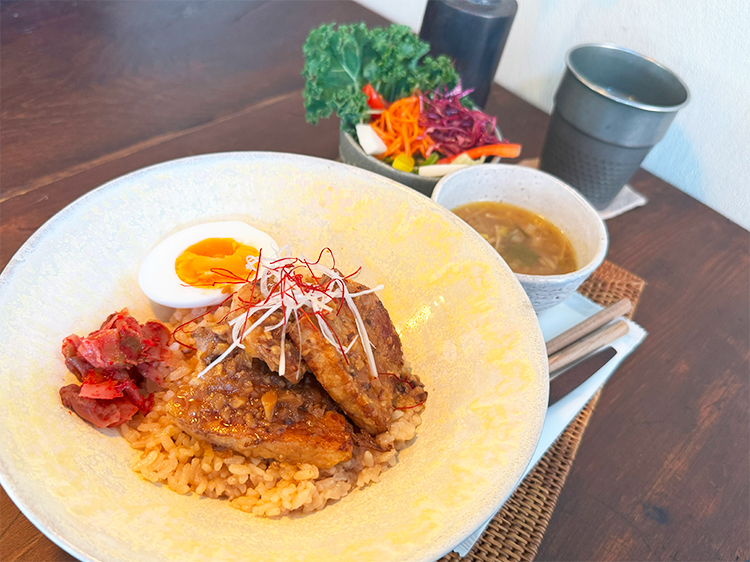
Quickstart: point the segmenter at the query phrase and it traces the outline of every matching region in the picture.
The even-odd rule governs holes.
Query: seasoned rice
[[[376,437],[377,444],[393,447],[384,453],[355,446],[352,459],[324,470],[310,464],[296,464],[245,456],[229,450],[221,450],[182,431],[165,412],[165,405],[172,395],[171,389],[156,393],[154,407],[148,414],[137,418],[120,427],[121,433],[139,453],[133,460],[132,469],[151,482],[161,482],[177,493],[184,494],[191,492],[211,498],[227,498],[232,506],[249,513],[262,516],[283,516],[294,512],[309,513],[323,508],[330,501],[339,500],[355,489],[379,480],[384,471],[397,463],[398,451],[404,449],[415,435],[421,420],[419,411],[424,407],[394,412],[389,429]]]
[[[378,481],[386,470],[397,463],[398,452],[408,446],[421,422],[422,405],[410,409],[394,411],[387,430],[374,438],[386,452],[375,451],[354,445],[352,459],[327,469],[321,469],[311,464],[298,464],[246,456],[230,450],[220,449],[181,430],[166,412],[165,405],[174,394],[169,384],[196,373],[194,363],[184,362],[165,377],[167,389],[154,393],[154,408],[147,414],[138,416],[120,427],[121,433],[138,454],[133,460],[132,469],[151,482],[162,482],[175,492],[182,494],[193,493],[215,499],[227,499],[233,507],[258,516],[276,517],[296,513],[307,514],[321,509],[331,502],[341,499],[356,489]],[[191,343],[189,333],[200,325],[218,321],[226,315],[227,309],[220,309],[203,317],[201,321],[188,325],[181,340]],[[205,309],[177,312],[171,321],[175,325],[204,313]],[[179,344],[173,344],[175,352]]]

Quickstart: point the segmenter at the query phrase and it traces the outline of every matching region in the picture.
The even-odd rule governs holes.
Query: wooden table
[[[335,159],[337,155],[337,123],[331,120],[314,127],[305,123],[301,97],[302,44],[309,29],[323,22],[364,21],[373,26],[385,20],[349,2],[110,2],[3,2],[0,8],[1,40],[0,267],[4,267],[23,242],[52,215],[81,195],[115,177],[158,162],[200,153],[245,150],[285,151]],[[750,237],[745,230],[675,188],[641,170],[632,181],[635,188],[649,198],[649,205],[608,221],[611,243],[609,259],[648,281],[635,319],[650,333],[645,342],[615,373],[596,409],[538,554],[538,560],[741,560],[750,558],[750,468],[748,352],[750,273]],[[0,561],[74,560],[35,529],[3,492],[0,525]],[[549,116],[495,85],[487,105],[508,137],[524,144],[524,157],[539,156]]]

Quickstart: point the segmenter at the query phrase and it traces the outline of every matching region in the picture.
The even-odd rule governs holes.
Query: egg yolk
[[[189,247],[180,254],[175,262],[175,270],[180,280],[191,286],[205,288],[212,288],[225,286],[229,283],[248,279],[250,274],[255,273],[255,268],[248,268],[247,263],[248,256],[258,257],[259,253],[256,248],[242,244],[231,238],[208,238]]]

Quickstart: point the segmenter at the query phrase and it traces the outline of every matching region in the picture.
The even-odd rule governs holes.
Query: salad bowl
[[[409,187],[428,197],[432,195],[434,189],[442,177],[436,177],[422,176],[416,173],[408,173],[397,169],[373,156],[366,154],[355,138],[349,133],[345,131],[339,131],[339,157],[342,162],[373,172],[391,179]],[[500,130],[496,127],[495,132],[498,138],[502,139]],[[502,158],[494,157],[491,162],[500,162]]]
[[[340,131],[339,138],[339,156],[342,162],[373,172],[391,179],[409,187],[424,195],[429,197],[440,178],[421,176],[417,174],[404,172],[365,153],[355,138],[348,132]]]
[[[476,164],[492,156],[517,157],[521,147],[503,140],[496,126],[496,119],[484,113],[466,97],[473,91],[462,89],[460,77],[452,61],[446,55],[430,56],[430,45],[418,37],[407,26],[394,24],[386,28],[369,28],[362,24],[324,24],[310,32],[303,46],[305,61],[302,74],[306,81],[302,95],[308,123],[317,124],[321,118],[338,117],[340,123],[339,156],[342,161],[393,179],[429,197],[437,181],[436,177],[445,175],[460,166]],[[394,167],[375,158],[371,154],[383,155],[394,159]],[[419,165],[419,174],[413,171]]]
[[[500,257],[455,216],[432,201],[385,177],[339,163],[296,155],[268,153],[228,153],[192,157],[158,165],[123,176],[83,196],[43,225],[15,255],[0,278],[0,483],[30,521],[65,550],[84,561],[191,561],[259,559],[296,561],[369,560],[432,561],[447,553],[496,512],[519,483],[539,439],[548,400],[548,369],[542,334],[530,303],[521,286]],[[342,268],[362,267],[360,282],[373,286],[382,283],[381,298],[401,336],[406,357],[430,392],[417,436],[379,480],[308,516],[263,518],[234,509],[225,501],[180,494],[140,478],[130,467],[136,454],[116,429],[95,429],[62,407],[58,392],[67,375],[59,344],[66,335],[94,330],[105,316],[126,306],[135,318],[150,319],[156,314],[136,283],[140,265],[156,242],[187,226],[218,220],[243,220],[307,257],[329,247]],[[461,258],[446,261],[446,246]]]

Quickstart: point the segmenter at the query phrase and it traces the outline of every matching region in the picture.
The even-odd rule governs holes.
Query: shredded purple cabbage
[[[474,90],[470,89],[463,91],[460,82],[450,93],[446,87],[438,88],[430,94],[420,94],[420,112],[419,125],[425,129],[425,133],[436,143],[427,150],[427,156],[436,151],[447,157],[455,156],[469,149],[503,142],[496,133],[496,118],[490,116],[479,110],[470,110],[463,106],[460,100]]]

